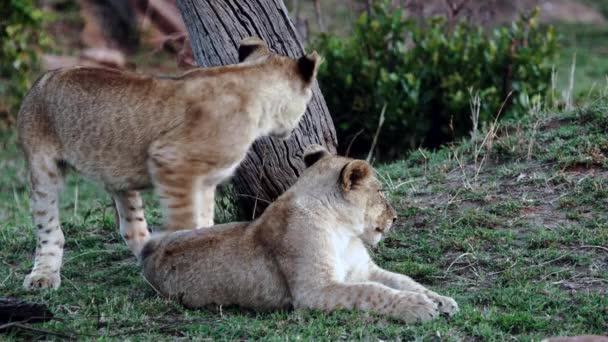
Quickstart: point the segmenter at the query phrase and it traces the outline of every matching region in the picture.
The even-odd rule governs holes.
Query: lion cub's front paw
[[[442,314],[446,314],[450,317],[460,310],[457,303],[453,298],[440,295],[429,291],[430,292],[425,294],[433,301],[437,303],[438,309]]]
[[[409,294],[398,302],[398,307],[401,320],[402,319],[407,323],[426,322],[435,319],[439,314],[438,305],[424,294]]]
[[[59,273],[52,273],[32,272],[25,278],[23,286],[27,289],[43,289],[50,288],[55,289],[59,288],[61,281]]]

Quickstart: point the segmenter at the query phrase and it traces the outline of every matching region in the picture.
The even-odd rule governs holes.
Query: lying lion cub
[[[145,277],[160,294],[179,299],[186,307],[197,308],[208,304],[229,305],[233,304],[256,309],[276,309],[290,307],[330,311],[342,308],[370,311],[410,322],[431,320],[440,313],[453,314],[459,309],[453,298],[441,296],[417,283],[407,276],[383,270],[372,261],[364,245],[375,246],[396,219],[395,211],[381,193],[379,182],[374,178],[371,166],[365,161],[333,156],[318,146],[313,146],[305,155],[306,171],[293,186],[266,209],[263,215],[255,221],[220,225],[204,230],[181,231],[151,239],[144,247],[141,257]]]

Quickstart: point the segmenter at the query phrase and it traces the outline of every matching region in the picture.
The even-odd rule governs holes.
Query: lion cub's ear
[[[238,52],[238,57],[239,63],[249,59],[251,59],[269,55],[270,53],[268,46],[264,41],[257,37],[249,37],[242,40],[239,45]]]
[[[321,159],[327,156],[330,156],[330,153],[323,147],[317,144],[313,144],[306,147],[303,157],[306,168],[307,168],[314,164]]]
[[[362,160],[353,160],[346,165],[342,170],[340,176],[341,187],[345,191],[349,191],[354,188],[365,183],[372,177],[373,171],[370,165],[366,162]]]
[[[302,78],[305,82],[311,82],[316,76],[319,67],[323,60],[321,56],[315,51],[310,54],[302,56],[298,60],[298,67],[300,74]]]

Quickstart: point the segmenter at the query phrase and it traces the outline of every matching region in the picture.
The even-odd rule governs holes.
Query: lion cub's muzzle
[[[389,231],[392,227],[392,225],[396,222],[397,218],[397,217],[395,214],[389,221],[388,219],[384,226],[379,226],[374,229],[379,233],[385,233]]]

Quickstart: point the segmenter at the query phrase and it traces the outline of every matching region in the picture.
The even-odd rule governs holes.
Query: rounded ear
[[[373,171],[370,165],[366,162],[362,160],[353,160],[344,166],[341,172],[340,176],[340,180],[341,186],[344,191],[349,191],[366,182],[372,177]]]
[[[330,153],[323,147],[317,144],[313,144],[306,147],[303,157],[306,168],[307,168],[314,164],[321,159],[327,156],[330,156]]]
[[[270,53],[268,46],[264,41],[257,37],[249,37],[242,40],[239,45],[238,52],[238,57],[239,63],[249,59],[267,55]]]
[[[315,50],[311,54],[305,55],[299,58],[297,62],[298,62],[298,68],[300,75],[305,82],[311,82],[316,76],[319,66],[322,62],[322,58]]]

